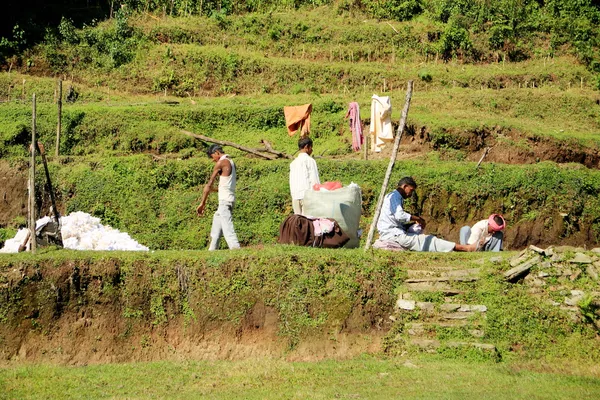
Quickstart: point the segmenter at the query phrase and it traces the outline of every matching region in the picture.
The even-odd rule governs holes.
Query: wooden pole
[[[378,201],[368,235],[365,247],[365,251],[371,247],[371,243],[373,239],[374,233],[380,214],[389,181],[396,159],[402,135],[404,130],[412,96],[413,86],[413,81],[409,80],[407,86],[406,101],[401,116],[400,122],[398,127],[393,149],[383,183]]]
[[[55,156],[58,157],[59,155],[60,139],[61,131],[62,109],[62,79],[59,78],[58,83],[58,87],[57,110],[57,124],[56,141]]]
[[[486,147],[486,148],[478,163],[476,167],[476,169],[480,169],[479,168],[482,162],[489,152],[491,148],[490,147]]]
[[[29,211],[28,216],[28,220],[30,240],[30,248],[32,253],[36,253],[36,242],[35,227],[36,223],[35,212],[35,167],[36,145],[36,95],[33,93],[32,106],[32,135],[30,151],[29,191],[28,206]]]
[[[51,180],[47,163],[47,159],[46,159],[44,146],[38,141],[38,149],[40,153],[42,160],[49,191],[50,193],[50,197],[53,210],[53,213],[57,223],[61,222],[60,221],[60,216],[57,208],[55,196]]]
[[[265,154],[253,149],[236,144],[236,143],[214,139],[200,134],[196,134],[185,130],[180,131],[189,136],[208,142],[233,147],[246,152],[251,153],[263,158],[271,160],[277,159],[278,157],[274,155],[270,154]]]

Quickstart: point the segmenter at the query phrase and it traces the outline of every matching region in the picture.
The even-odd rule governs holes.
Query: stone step
[[[480,273],[480,268],[478,268],[459,270],[449,268],[448,269],[436,270],[407,270],[408,278],[438,277],[455,277],[478,276]]]
[[[460,312],[486,312],[488,308],[484,305],[459,304],[452,303],[447,303],[440,305],[440,311],[451,312],[455,311]]]
[[[470,325],[467,321],[460,321],[444,322],[438,321],[440,322],[420,323],[409,323],[405,328],[407,333],[411,336],[417,337],[421,337],[428,333],[435,332],[437,328],[461,328],[466,327]],[[484,336],[484,331],[480,329],[473,328],[468,330],[469,334],[474,337],[480,338]]]
[[[424,283],[431,282],[429,283],[446,282],[450,282],[454,281],[459,282],[473,282],[478,280],[479,278],[475,276],[466,276],[455,275],[451,276],[444,276],[421,278],[407,278],[404,283]]]
[[[408,290],[412,291],[431,292],[442,292],[444,295],[449,296],[457,295],[463,293],[460,290],[453,288],[445,282],[409,282],[405,284]]]
[[[410,311],[417,309],[427,313],[435,313],[437,308],[435,303],[429,302],[420,302],[413,300],[402,298],[401,294],[396,303],[396,308],[398,309]],[[439,309],[444,312],[461,312],[465,313],[472,312],[476,312],[483,313],[487,311],[487,307],[484,305],[456,304],[452,303],[444,303],[439,306]]]
[[[486,343],[472,342],[465,342],[451,341],[442,343],[438,340],[432,339],[424,339],[412,338],[409,342],[410,344],[421,348],[427,350],[431,349],[432,350],[439,348],[443,345],[449,347],[473,347],[478,348],[485,351],[493,352],[497,351],[495,345]]]
[[[473,312],[464,312],[456,311],[458,312],[447,313],[441,314],[441,318],[445,320],[467,320],[471,318],[475,315]]]

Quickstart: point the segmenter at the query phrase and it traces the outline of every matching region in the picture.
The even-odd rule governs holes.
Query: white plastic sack
[[[336,220],[342,230],[351,238],[344,247],[346,248],[355,248],[359,246],[359,240],[358,233],[361,214],[362,202],[361,188],[357,185],[353,183],[351,185],[331,191],[318,191],[310,190],[306,191],[303,203],[303,211],[306,216],[325,218],[332,218]]]

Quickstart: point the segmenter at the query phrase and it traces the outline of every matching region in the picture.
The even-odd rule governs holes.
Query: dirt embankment
[[[367,352],[380,351],[380,342],[392,323],[387,317],[393,308],[394,267],[387,261],[367,272],[331,262],[327,270],[313,264],[314,259],[285,256],[285,260],[251,257],[254,261],[215,259],[211,261],[179,258],[168,260],[136,256],[135,260],[107,256],[89,259],[75,257],[59,262],[48,253],[33,261],[0,263],[0,344],[0,362],[29,361],[82,365],[90,363],[123,362],[174,359],[242,359],[252,357],[285,357],[291,360],[311,360],[352,357]],[[312,285],[327,287],[326,291],[311,294]],[[353,285],[337,284],[345,278]],[[322,277],[311,283],[306,281],[310,277]]]
[[[596,170],[600,168],[600,150],[595,146],[587,147],[574,140],[561,140],[524,134],[514,130],[498,127],[491,129],[485,128],[469,131],[455,131],[449,130],[442,133],[433,134],[426,127],[408,126],[401,143],[401,151],[404,158],[434,151],[442,152],[442,156],[449,150],[460,151],[468,161],[479,161],[486,148],[490,148],[485,158],[485,162],[495,162],[507,164],[531,164],[543,161],[552,161],[558,163],[577,163]]]

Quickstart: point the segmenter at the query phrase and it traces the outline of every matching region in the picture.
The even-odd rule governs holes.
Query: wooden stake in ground
[[[62,238],[60,226],[60,216],[57,207],[54,193],[53,188],[50,177],[44,146],[39,142],[37,142],[38,149],[40,153],[42,159],[49,191],[54,216],[58,227],[57,236],[60,242],[62,247]]]
[[[31,151],[30,158],[29,185],[28,210],[28,220],[30,240],[31,245],[30,246],[32,254],[36,252],[36,242],[35,227],[36,223],[35,212],[35,167],[36,145],[36,95],[33,93],[32,108],[32,138],[30,150]]]
[[[368,235],[365,247],[365,251],[371,247],[371,243],[373,239],[374,233],[380,214],[389,181],[396,159],[402,135],[404,130],[412,96],[413,86],[413,81],[409,80],[407,87],[406,100],[401,116],[400,122],[398,127],[393,149],[383,183],[378,201]]]
[[[476,168],[477,169],[479,168],[482,162],[487,155],[491,149],[490,147],[486,147],[486,148],[477,165]]]
[[[60,138],[61,132],[62,107],[62,79],[59,78],[58,83],[58,87],[57,110],[57,124],[56,141],[55,156],[58,157],[59,155]]]

